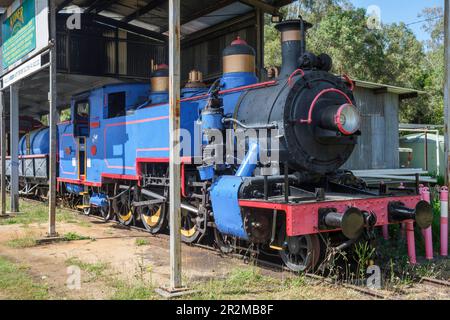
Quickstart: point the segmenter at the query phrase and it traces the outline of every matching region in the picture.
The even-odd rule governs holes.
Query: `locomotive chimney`
[[[284,21],[276,25],[276,29],[281,32],[282,63],[280,74],[280,78],[287,77],[293,73],[297,69],[298,63],[298,59],[303,55],[306,50],[306,44],[305,39],[307,30],[313,25],[305,21],[300,16],[298,20],[290,20]]]

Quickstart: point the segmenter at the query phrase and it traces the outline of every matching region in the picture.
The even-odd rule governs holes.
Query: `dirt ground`
[[[31,225],[25,228],[17,225],[8,225],[0,227],[0,255],[6,257],[14,262],[27,265],[34,278],[42,280],[47,283],[54,298],[63,297],[70,299],[107,299],[111,293],[101,278],[94,281],[82,280],[82,290],[68,290],[65,285],[68,277],[67,270],[71,260],[76,259],[88,264],[96,264],[100,262],[108,266],[109,272],[128,282],[141,274],[143,264],[145,277],[151,277],[152,282],[159,287],[169,284],[169,253],[167,237],[162,238],[149,235],[139,231],[124,229],[117,225],[110,223],[106,224],[83,217],[76,217],[81,220],[87,220],[93,226],[68,223],[58,224],[58,234],[74,233],[92,238],[88,240],[52,243],[26,248],[13,248],[6,244],[12,239],[18,239],[26,237],[40,238],[45,236],[45,226]],[[183,245],[182,253],[184,270],[183,275],[190,280],[199,280],[225,276],[232,266],[238,266],[240,262],[221,258],[216,254],[209,251]],[[146,245],[137,245],[137,240],[146,241]]]
[[[26,225],[18,224],[0,225],[0,256],[17,265],[26,266],[27,272],[36,283],[44,285],[48,290],[48,299],[87,299],[136,298],[128,293],[138,284],[150,285],[152,292],[155,287],[163,287],[169,285],[169,251],[168,235],[152,236],[141,231],[125,229],[114,223],[106,223],[74,213],[74,220],[69,222],[59,222],[56,229],[60,235],[74,234],[90,238],[86,240],[55,242],[49,244],[13,246],[10,242],[29,238],[36,239],[45,237],[46,225],[41,223]],[[260,281],[259,277],[241,279],[243,274],[236,275],[236,270],[247,270],[252,267],[235,258],[224,257],[214,251],[182,244],[183,281],[191,287],[209,291],[186,299],[227,298],[225,285],[220,285],[220,294],[217,293],[218,281],[225,280],[234,277],[240,281]],[[289,280],[290,285],[287,291],[285,287],[275,290],[260,289],[254,292],[249,291],[241,294],[231,293],[230,298],[259,299],[364,299],[370,298],[351,289],[326,285],[308,284],[292,285],[293,274],[286,272],[278,272],[261,269],[266,281],[270,278]],[[71,274],[68,268],[73,265],[78,266],[81,270],[81,288],[70,289],[67,284]],[[420,298],[450,298],[447,291],[443,296],[423,296]],[[0,287],[0,299],[10,298]],[[150,294],[144,298],[161,298],[156,295]],[[243,285],[234,282],[238,287]]]

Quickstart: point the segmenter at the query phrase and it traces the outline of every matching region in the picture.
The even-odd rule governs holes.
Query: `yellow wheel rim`
[[[156,213],[150,216],[149,216],[142,214],[142,217],[147,225],[151,227],[153,227],[157,225],[160,219],[161,213],[161,206]]]
[[[130,210],[127,215],[123,215],[119,214],[119,215],[121,219],[121,220],[125,221],[129,221],[131,219],[132,215],[132,211]]]
[[[196,231],[196,227],[194,225],[194,227],[188,230],[182,229],[181,230],[181,234],[186,237],[190,237],[194,235]]]

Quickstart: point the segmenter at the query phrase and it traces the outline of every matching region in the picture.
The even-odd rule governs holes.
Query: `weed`
[[[63,240],[66,241],[73,241],[88,240],[92,240],[92,238],[85,236],[80,235],[74,232],[70,232],[68,233],[67,233],[63,236]]]
[[[79,259],[76,257],[72,257],[66,260],[66,265],[71,266],[77,266],[82,270],[87,272],[92,276],[90,280],[90,281],[98,279],[108,267],[109,265],[106,263],[101,262],[91,263],[84,262]]]
[[[136,246],[142,246],[149,245],[149,243],[148,239],[139,238],[138,240],[137,238],[135,242]]]
[[[360,242],[355,245],[355,249],[354,251],[356,256],[357,264],[357,273],[360,279],[364,279],[366,276],[367,267],[368,267],[373,257],[375,252],[375,248],[374,248],[366,241],[362,242]]]

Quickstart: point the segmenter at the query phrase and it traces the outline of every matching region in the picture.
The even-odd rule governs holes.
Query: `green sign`
[[[3,68],[5,69],[25,56],[36,48],[36,34],[35,11],[35,0],[24,0],[19,8],[18,8],[2,23],[2,52]]]

